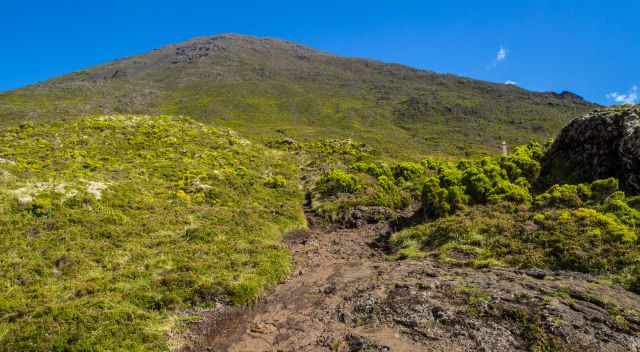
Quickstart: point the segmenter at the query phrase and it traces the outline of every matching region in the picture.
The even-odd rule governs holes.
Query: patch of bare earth
[[[204,351],[528,351],[640,351],[640,297],[621,288],[597,282],[591,277],[569,273],[555,273],[536,270],[525,272],[509,269],[481,269],[449,267],[430,260],[418,261],[391,261],[385,258],[383,245],[390,228],[385,224],[370,224],[354,229],[334,229],[314,227],[309,231],[289,234],[287,242],[294,255],[296,269],[293,275],[254,306],[242,308],[223,308],[203,314],[202,320],[191,327],[181,352]]]

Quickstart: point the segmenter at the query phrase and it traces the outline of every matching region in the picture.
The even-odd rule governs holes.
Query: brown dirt
[[[551,351],[640,351],[640,298],[620,288],[601,283],[588,276],[574,274],[537,271],[522,272],[508,269],[481,269],[448,267],[431,260],[417,261],[389,261],[384,254],[384,239],[391,229],[385,224],[368,224],[355,229],[333,229],[314,227],[309,231],[292,233],[285,240],[294,255],[296,270],[289,280],[279,285],[260,302],[251,307],[240,308],[226,307],[204,313],[200,322],[194,324],[185,338],[187,342],[180,350],[184,352],[203,351],[520,351],[530,350]]]

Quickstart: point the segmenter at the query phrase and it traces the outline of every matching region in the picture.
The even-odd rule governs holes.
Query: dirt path
[[[589,278],[568,274],[534,271],[526,273],[504,269],[477,269],[444,267],[432,261],[388,261],[380,247],[389,229],[386,224],[373,224],[354,229],[338,229],[314,228],[309,231],[290,234],[286,241],[294,255],[296,270],[290,278],[252,308],[225,308],[205,314],[202,321],[194,325],[182,351],[476,351],[510,351],[549,348],[580,351],[640,351],[639,319],[636,313],[640,308],[638,297],[621,289],[599,284]]]

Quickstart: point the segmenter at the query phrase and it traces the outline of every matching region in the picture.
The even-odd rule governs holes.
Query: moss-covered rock
[[[574,184],[612,177],[620,180],[620,186],[627,193],[633,195],[640,193],[640,106],[624,106],[606,109],[594,112],[573,120],[562,130],[545,156],[542,165],[541,177],[539,183],[542,188],[555,184],[561,184],[565,183]]]

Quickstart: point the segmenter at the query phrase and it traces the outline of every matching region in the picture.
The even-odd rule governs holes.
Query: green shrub
[[[613,195],[618,191],[618,180],[611,178],[607,179],[597,180],[589,184],[582,184],[574,185],[570,184],[556,185],[551,186],[548,190],[543,193],[536,196],[535,201],[538,207],[542,208],[547,207],[554,207],[577,208],[589,204],[597,204],[602,202]],[[624,198],[624,193],[621,197]]]
[[[513,202],[519,204],[526,204],[531,203],[532,197],[528,189],[524,186],[504,180],[499,180],[496,184],[488,198],[488,201],[492,203],[499,203],[504,201],[508,201]],[[520,184],[524,184],[521,181]]]
[[[490,194],[493,192],[493,184],[491,179],[485,174],[483,169],[478,167],[473,166],[464,170],[464,173],[461,181],[465,188],[468,195],[473,203],[486,203]]]
[[[619,190],[619,183],[617,179],[613,178],[609,178],[607,179],[597,180],[591,183],[591,187],[590,187],[592,194],[591,198],[595,201],[598,202],[602,201],[609,196],[615,192]]]
[[[460,186],[462,185],[462,179],[464,174],[462,170],[454,166],[448,165],[443,165],[439,168],[437,174],[440,180],[443,187],[447,187]]]
[[[371,176],[375,177],[379,177],[383,176],[388,177],[392,177],[392,172],[390,168],[385,164],[381,162],[368,162],[360,161],[350,165],[351,170],[358,172],[364,173]]]
[[[494,205],[466,207],[453,215],[438,218],[434,221],[407,229],[392,235],[390,242],[398,257],[433,255],[449,263],[478,266],[488,265],[508,265],[518,267],[542,267],[554,270],[568,270],[610,276],[619,283],[637,288],[637,282],[627,273],[640,267],[638,241],[638,229],[615,214],[590,208],[565,209],[547,208],[541,211],[522,205],[517,206],[512,203],[502,203]]]
[[[460,186],[452,186],[447,189],[447,198],[449,205],[449,209],[453,212],[463,209],[469,202],[469,196],[465,192],[464,187]]]
[[[383,175],[376,179],[377,183],[375,187],[375,194],[372,198],[374,199],[366,205],[373,205],[386,207],[392,209],[402,209],[407,207],[410,202],[410,198],[408,194],[402,190],[399,186],[395,184],[392,178]]]
[[[356,176],[341,169],[333,169],[321,177],[316,186],[316,191],[325,196],[334,196],[340,193],[354,193],[361,189],[361,187]]]
[[[437,177],[430,177],[424,183],[422,195],[422,207],[425,214],[430,217],[438,217],[446,215],[450,213],[452,209],[449,200],[449,194],[447,190],[440,187],[440,183]]]
[[[264,185],[268,188],[282,188],[286,187],[287,183],[287,181],[285,177],[281,175],[276,175],[270,177],[266,179]]]
[[[509,179],[513,181],[523,176],[530,184],[534,184],[539,176],[541,169],[540,159],[543,157],[543,147],[535,141],[527,145],[514,148],[514,151],[506,156],[500,158],[500,166],[507,172]]]
[[[552,207],[557,207],[576,208],[582,206],[584,202],[579,191],[579,187],[575,185],[554,185],[544,193],[537,196],[535,199],[537,206],[541,208]]]
[[[424,174],[425,170],[421,164],[409,162],[402,162],[392,167],[392,172],[394,177],[398,180],[407,181],[411,181],[415,180]]]

